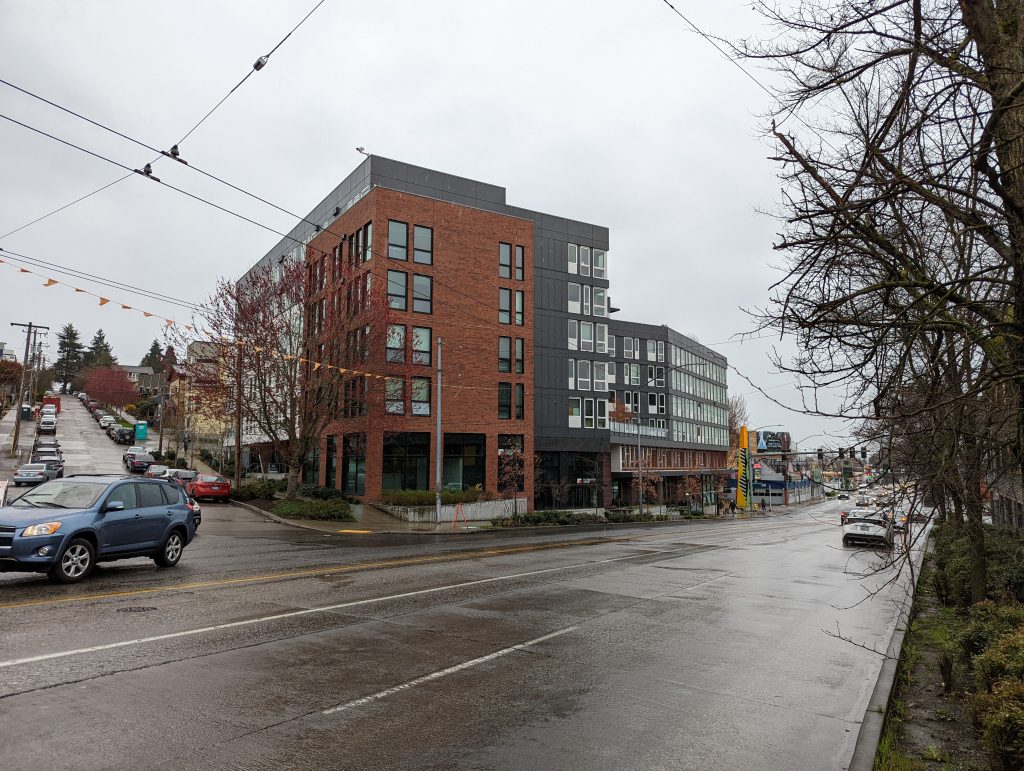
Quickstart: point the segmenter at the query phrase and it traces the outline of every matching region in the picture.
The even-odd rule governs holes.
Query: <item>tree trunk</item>
[[[295,500],[297,497],[297,491],[299,471],[297,467],[290,465],[288,469],[288,473],[286,497],[287,500]]]
[[[972,603],[979,603],[987,598],[987,562],[985,550],[985,535],[982,519],[984,506],[981,494],[981,459],[977,439],[972,433],[973,425],[963,439],[963,467],[966,526],[969,548],[971,599]]]

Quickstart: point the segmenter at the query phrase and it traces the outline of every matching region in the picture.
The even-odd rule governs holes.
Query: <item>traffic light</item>
[[[856,457],[855,447],[850,447],[849,450],[849,458],[853,461]]]
[[[866,446],[862,446],[861,449],[861,459],[862,461],[866,461],[867,457],[867,451]]]
[[[845,458],[845,449],[841,447],[840,447],[838,451],[838,456],[840,460],[846,459]]]
[[[823,448],[818,448],[817,452],[817,456],[819,461],[824,461],[824,452]]]

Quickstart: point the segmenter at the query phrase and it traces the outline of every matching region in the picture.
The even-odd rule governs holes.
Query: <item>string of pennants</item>
[[[145,318],[151,318],[164,322],[165,327],[180,327],[192,333],[196,333],[196,327],[191,324],[184,324],[158,314],[105,297],[90,290],[74,286],[5,260],[0,255],[0,264],[16,269],[19,273],[33,275],[45,279],[42,287],[47,288],[60,284],[72,290],[76,293],[88,295],[98,299],[100,306],[120,307],[120,309],[139,313]],[[244,340],[231,340],[222,337],[219,342],[223,345],[228,345],[251,348],[255,353],[264,353],[273,357],[279,357],[287,361],[297,361],[302,364],[311,364],[314,371],[322,369],[343,374],[379,379],[386,379],[383,375],[312,360],[259,346]]]

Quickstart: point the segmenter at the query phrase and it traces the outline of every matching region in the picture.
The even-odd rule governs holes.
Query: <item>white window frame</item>
[[[568,401],[568,428],[582,428],[582,401],[580,397],[570,397]],[[576,416],[573,415],[573,408],[575,407]]]
[[[664,364],[665,358],[665,345],[664,341],[657,341],[657,361]]]
[[[596,429],[608,429],[608,401],[604,399],[598,399],[596,405],[597,410],[596,423]]]
[[[571,358],[567,360],[569,365],[568,374],[568,388],[575,391],[576,368],[575,369],[576,360]]]
[[[640,386],[640,365],[636,364],[627,365],[630,371],[629,376],[629,384],[635,386]]]
[[[593,287],[593,310],[592,315],[599,317],[607,317],[606,304],[606,290],[598,287]]]
[[[608,335],[608,354],[612,356],[616,356],[616,339],[614,335]]]
[[[588,429],[593,429],[595,425],[594,398],[587,398],[583,400],[583,428]]]
[[[591,391],[591,384],[592,366],[590,360],[578,360],[577,365],[577,375],[576,380],[577,386],[576,390],[587,391]]]
[[[578,274],[578,246],[575,244],[569,243],[567,253],[567,272],[570,274]]]
[[[608,328],[606,324],[595,324],[595,352],[603,354],[607,353],[607,332]]]
[[[607,362],[594,361],[592,369],[593,375],[593,389],[595,392],[608,391],[607,380]]]
[[[591,315],[591,305],[592,289],[590,285],[583,285],[583,296],[582,311],[583,315]]]
[[[581,314],[581,304],[580,299],[582,295],[582,286],[574,282],[569,282],[567,292],[567,308],[569,313]],[[575,294],[577,299],[573,301],[573,294]]]
[[[581,246],[579,252],[579,275],[584,276],[590,276],[591,247]]]
[[[655,361],[657,357],[657,341],[650,339],[646,340],[646,357],[648,361]]]
[[[616,362],[612,361],[607,363],[606,372],[607,370],[607,381],[610,385],[614,385],[616,381]]]
[[[607,252],[604,250],[594,249],[592,263],[592,277],[606,279],[607,263]]]
[[[568,319],[568,350],[578,350],[579,340],[579,322],[574,319]]]
[[[633,338],[629,337],[623,337],[622,340],[623,345],[622,346],[623,357],[628,359],[633,358]]]
[[[658,394],[655,392],[647,392],[647,410],[649,414],[658,414]]]
[[[636,360],[640,360],[642,351],[641,352],[640,338],[636,337],[638,338],[633,338],[633,358]]]
[[[580,351],[593,351],[593,322],[584,321],[580,323]]]

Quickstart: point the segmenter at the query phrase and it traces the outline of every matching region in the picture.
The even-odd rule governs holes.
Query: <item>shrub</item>
[[[1004,526],[985,526],[985,547],[987,563],[987,596],[991,599],[1010,597],[1024,603],[1024,544],[1014,529]],[[971,604],[969,543],[964,527],[944,524],[934,528],[936,555],[936,570],[943,575],[936,578],[936,588],[942,588],[940,595],[949,603],[967,607]]]
[[[973,662],[979,690],[991,692],[998,681],[1014,678],[1018,680],[1024,680],[1024,629],[1018,628],[1013,631],[1007,632],[990,645],[981,653],[975,657]]]
[[[213,455],[208,449],[203,448],[198,451],[199,459],[205,463],[210,464],[213,459]]]
[[[979,694],[972,699],[972,706],[976,722],[982,731],[983,741],[991,756],[993,768],[1007,770],[1024,768],[1024,684],[1019,680],[1002,680],[993,685],[992,693]]]
[[[319,501],[296,501],[283,501],[274,505],[272,513],[283,518],[340,521],[356,521],[351,512],[351,506],[348,502],[341,500]]]
[[[602,515],[591,512],[553,510],[549,511],[538,511],[494,518],[491,524],[497,527],[530,527],[598,524],[606,521]]]
[[[244,501],[255,500],[272,500],[277,489],[277,485],[273,483],[258,481],[257,482],[247,483],[241,485],[233,491],[232,497],[238,500]]]
[[[398,506],[429,506],[435,504],[435,493],[431,490],[399,490],[395,491],[383,491],[381,497],[381,502],[387,505]],[[485,500],[492,500],[495,495],[491,492],[476,488],[463,491],[452,491],[442,490],[441,497],[442,504],[470,503]]]
[[[974,604],[969,610],[968,621],[962,630],[957,636],[956,643],[962,659],[969,663],[1004,634],[1018,628],[1024,628],[1024,607],[1013,605],[998,605],[990,601]]]
[[[626,508],[620,509],[607,509],[605,512],[605,517],[608,522],[615,523],[625,523],[654,521],[655,517],[647,511],[642,514],[637,510]]]
[[[344,494],[338,489],[312,484],[302,484],[297,487],[297,491],[299,495],[320,500],[331,500],[344,498]],[[287,483],[285,483],[285,488],[287,487]]]
[[[174,467],[178,469],[188,469],[188,462],[184,458],[180,458],[175,461]]]
[[[177,456],[176,451],[172,449],[168,449],[164,454],[165,459],[169,461],[174,461]]]

